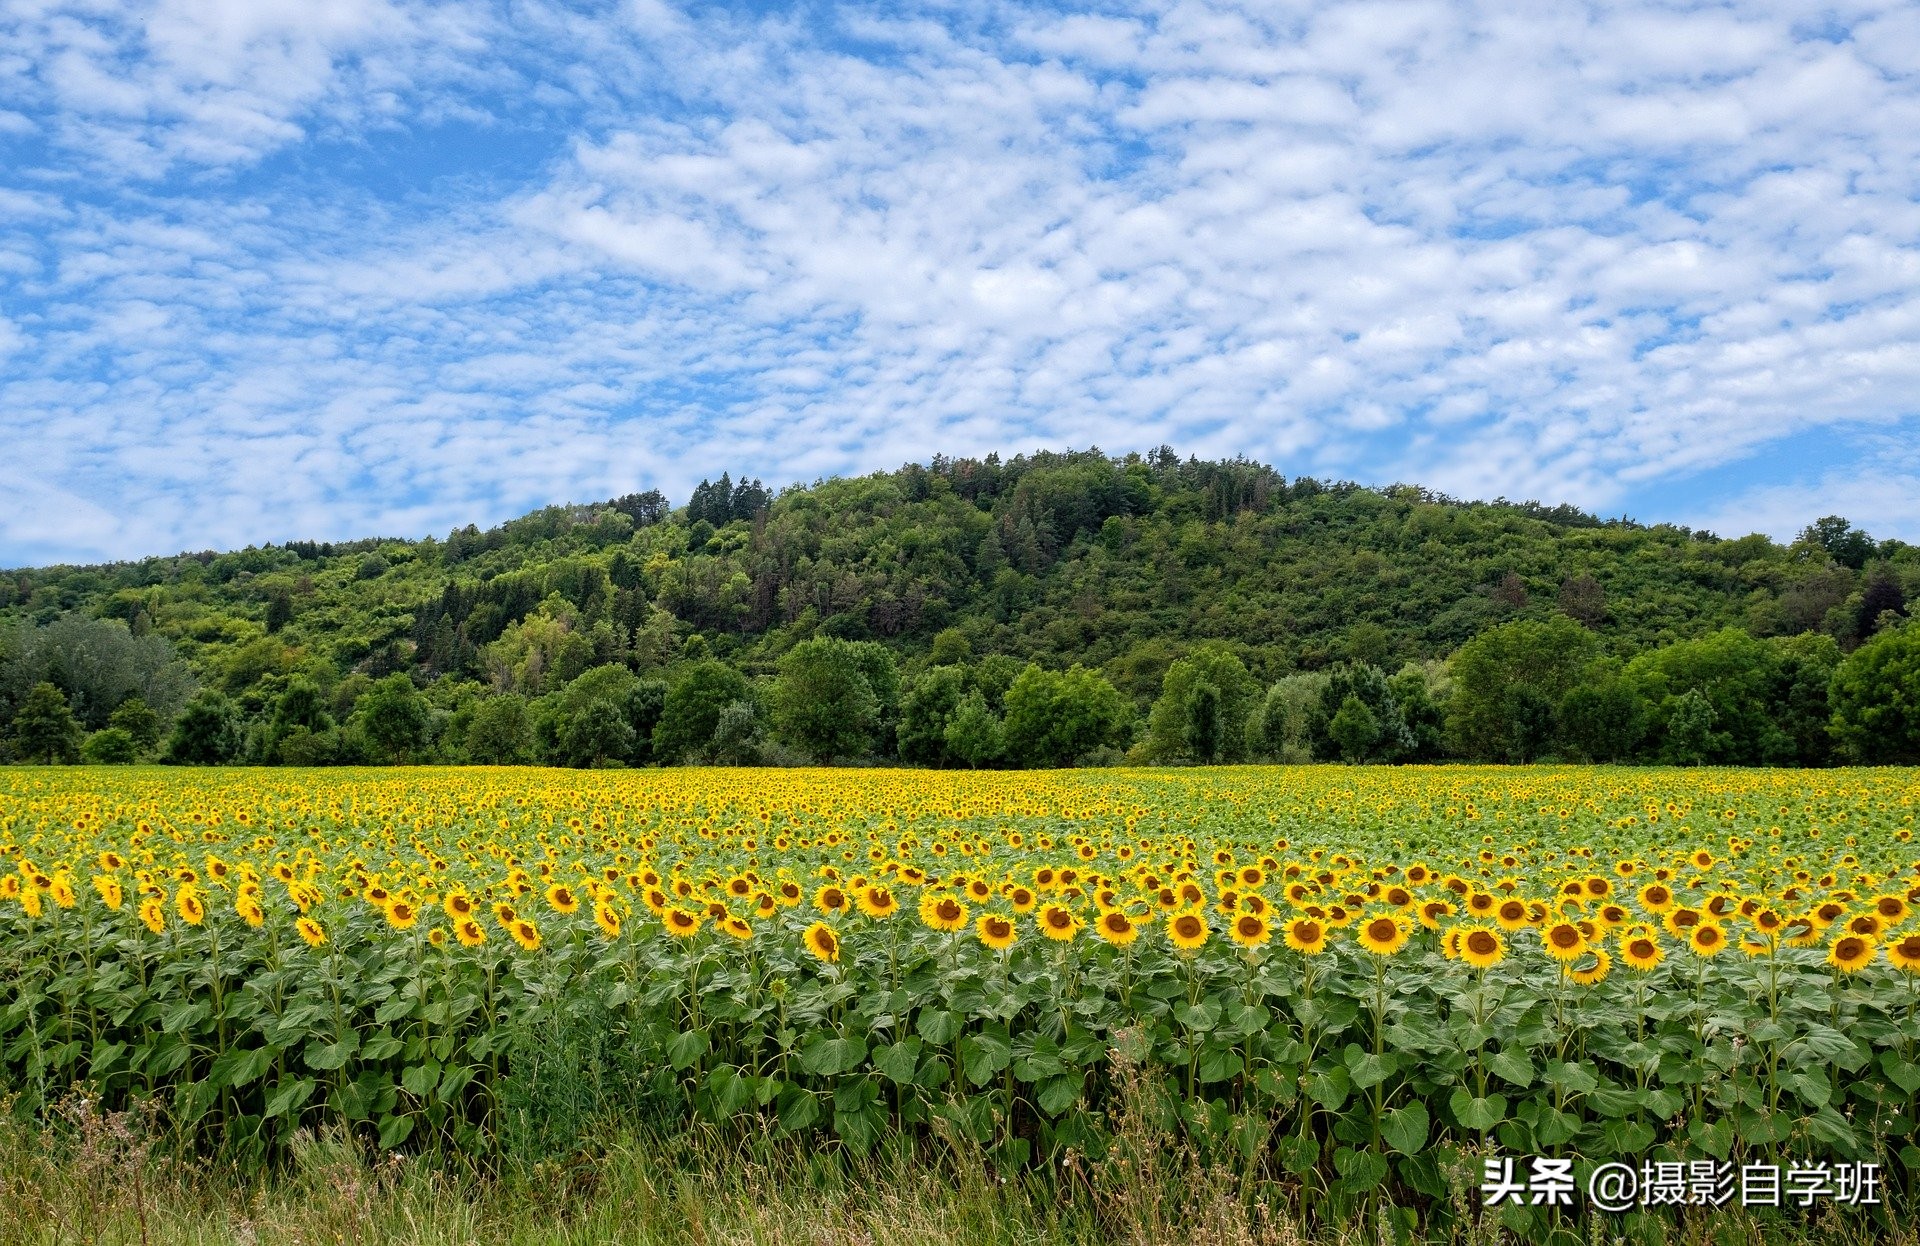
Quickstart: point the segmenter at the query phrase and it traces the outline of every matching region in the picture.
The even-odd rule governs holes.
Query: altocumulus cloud
[[[1019,4],[753,7],[386,0],[0,0],[0,431],[0,564],[113,557],[302,537],[415,534],[656,484],[675,496],[722,467],[787,482],[949,453],[1090,445],[1264,457],[1288,473],[1418,481],[1461,495],[1529,497],[1777,536],[1836,509],[1880,535],[1920,536],[1920,13],[1909,3],[1174,3],[1073,11]]]

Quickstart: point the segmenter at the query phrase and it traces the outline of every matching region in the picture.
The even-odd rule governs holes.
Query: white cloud
[[[1814,430],[1877,427],[1912,437],[1920,384],[1920,23],[1893,2],[1514,9],[1489,3],[1139,4],[1100,18],[997,6],[902,22],[881,10],[843,11],[837,30],[640,3],[601,11],[364,0],[337,6],[167,2],[114,10],[11,0],[0,23],[36,68],[0,63],[0,85],[51,154],[0,186],[0,273],[13,337],[0,366],[0,418],[63,486],[115,497],[140,523],[87,536],[101,554],[451,525],[656,482],[681,496],[700,475],[742,468],[780,482],[946,453],[1070,444],[1247,452],[1281,467],[1608,508]],[[542,156],[496,165],[483,139],[442,177],[386,191],[360,181],[353,156],[249,184],[235,174],[324,133],[368,153],[454,116],[504,137],[530,107]],[[1827,486],[1817,481],[1759,486],[1733,507],[1783,515]],[[1920,536],[1891,472],[1875,533]],[[55,548],[11,525],[0,557]],[[1675,487],[1667,519],[1702,520],[1690,490]]]
[[[1759,531],[1781,541],[1790,540],[1816,518],[1837,513],[1876,537],[1920,531],[1920,473],[1868,469],[1864,471],[1827,472],[1814,482],[1766,486],[1748,491],[1702,516],[1697,526],[1729,537]]]

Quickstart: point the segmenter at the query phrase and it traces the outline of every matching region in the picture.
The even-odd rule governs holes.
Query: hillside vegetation
[[[440,539],[305,543],[0,573],[0,717],[14,758],[325,763],[356,761],[549,761],[571,764],[881,758],[940,765],[1249,759],[1622,758],[1746,763],[1904,760],[1916,755],[1916,662],[1905,602],[1920,585],[1920,550],[1822,518],[1791,544],[1598,518],[1566,506],[1461,502],[1410,485],[1379,489],[1286,477],[1256,462],[1183,460],[1165,448],[1143,456],[1091,452],[949,460],[774,492],[724,475],[677,508],[656,492],[542,510],[483,532],[472,525]]]

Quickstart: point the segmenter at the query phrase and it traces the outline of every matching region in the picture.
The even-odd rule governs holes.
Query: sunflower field
[[[80,1087],[108,1104],[143,1100],[211,1149],[269,1159],[302,1127],[344,1121],[384,1147],[489,1157],[511,1147],[562,1150],[621,1113],[810,1137],[862,1152],[901,1134],[965,1141],[1008,1168],[1101,1152],[1123,1079],[1158,1087],[1172,1127],[1266,1165],[1312,1202],[1443,1199],[1445,1163],[1482,1152],[1603,1159],[1879,1160],[1892,1205],[1911,1195],[1920,1163],[1920,851],[1912,841],[1920,778],[1914,772],[1320,767],[1022,773],[855,770],[0,770],[0,1095],[31,1112]]]

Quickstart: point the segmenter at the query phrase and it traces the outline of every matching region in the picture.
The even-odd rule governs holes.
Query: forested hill
[[[299,677],[315,683],[340,712],[367,683],[403,671],[437,703],[507,691],[536,699],[607,663],[664,675],[693,658],[718,658],[749,678],[773,674],[782,655],[809,636],[880,642],[908,680],[929,665],[999,656],[1057,671],[1079,663],[1100,672],[1141,712],[1158,696],[1168,664],[1204,641],[1225,642],[1259,683],[1351,662],[1390,671],[1447,655],[1486,629],[1518,619],[1577,621],[1614,660],[1733,626],[1758,638],[1824,631],[1848,651],[1920,587],[1920,550],[1822,519],[1793,544],[1597,518],[1566,506],[1461,502],[1412,486],[1373,489],[1285,476],[1256,462],[1183,460],[1165,449],[1116,459],[1096,451],[950,460],[771,493],[757,482],[712,481],[677,509],[657,493],[549,508],[484,531],[469,526],[440,539],[309,543],[0,573],[0,642],[17,656],[35,635],[86,619],[122,619],[131,645],[165,638],[195,684],[224,692],[256,719]],[[110,706],[68,690],[83,727],[98,729]],[[0,688],[11,712],[27,689]]]

